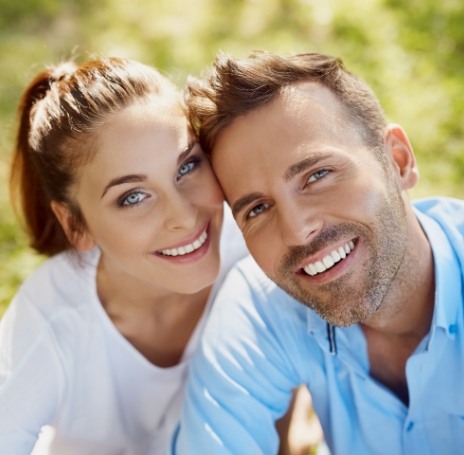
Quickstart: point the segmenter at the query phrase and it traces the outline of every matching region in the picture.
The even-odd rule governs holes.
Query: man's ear
[[[53,201],[51,203],[51,208],[63,229],[69,241],[76,251],[83,252],[90,250],[96,245],[92,237],[88,231],[83,231],[77,230],[75,225],[74,225],[72,213],[67,204],[61,202]]]
[[[389,124],[385,134],[385,143],[387,151],[390,155],[395,169],[397,178],[401,189],[406,190],[414,187],[418,180],[419,174],[413,150],[406,133],[399,125],[393,124]]]

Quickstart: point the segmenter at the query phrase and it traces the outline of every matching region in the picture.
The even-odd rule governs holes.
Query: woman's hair
[[[216,139],[219,133],[236,118],[270,102],[289,86],[302,82],[314,82],[326,87],[333,92],[344,107],[347,117],[356,125],[367,144],[376,149],[382,146],[386,124],[384,113],[375,95],[364,81],[347,71],[339,58],[317,53],[308,53],[291,55],[286,57],[263,51],[256,51],[245,59],[235,59],[227,54],[219,53],[208,76],[203,80],[190,78],[187,85],[186,99],[188,104],[190,121],[206,153],[211,154]]]
[[[70,188],[76,181],[78,168],[91,160],[97,151],[96,142],[99,128],[110,114],[121,110],[136,102],[152,96],[170,96],[179,101],[176,86],[154,69],[138,62],[116,58],[97,58],[78,65],[71,61],[49,68],[37,75],[23,93],[18,110],[19,124],[12,163],[10,185],[12,199],[17,215],[20,211],[33,248],[40,253],[51,255],[69,248],[69,241],[51,209],[51,201],[63,202],[70,208],[73,229],[78,231],[85,228],[85,221],[79,208],[72,200]]]

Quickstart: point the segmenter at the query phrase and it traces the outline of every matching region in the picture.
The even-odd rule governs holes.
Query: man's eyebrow
[[[232,206],[232,212],[234,217],[243,210],[244,207],[248,205],[254,201],[259,199],[263,197],[264,196],[260,193],[250,193],[238,199]]]
[[[111,187],[119,185],[126,183],[138,182],[142,182],[147,180],[147,175],[133,174],[114,178],[106,185],[103,191],[101,198],[105,197],[104,196]]]
[[[318,154],[304,159],[288,167],[283,176],[284,181],[287,182],[291,180],[294,177],[308,168],[316,164],[320,161],[326,158],[328,156],[325,154]]]

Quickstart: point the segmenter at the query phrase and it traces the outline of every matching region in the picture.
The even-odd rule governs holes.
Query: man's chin
[[[311,294],[295,285],[284,284],[276,282],[278,286],[300,303],[312,310],[327,322],[334,326],[345,327],[352,326],[369,318],[375,311],[372,305],[366,304],[366,299],[362,299],[355,297],[351,298],[349,302],[347,302],[346,295],[336,292],[334,298],[334,292],[330,293],[330,298],[325,298],[319,295]],[[359,304],[352,304],[357,301]],[[351,303],[348,307],[347,303]]]

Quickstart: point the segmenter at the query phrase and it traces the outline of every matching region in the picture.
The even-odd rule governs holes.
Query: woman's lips
[[[208,237],[207,229],[205,228],[202,232],[196,239],[191,242],[178,247],[159,250],[161,251],[158,252],[165,256],[182,256],[193,252],[199,249],[206,241]]]

